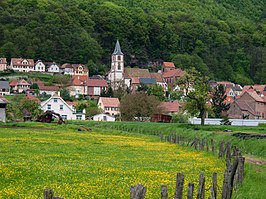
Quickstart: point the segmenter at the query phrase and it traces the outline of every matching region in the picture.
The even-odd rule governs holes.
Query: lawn
[[[111,129],[100,129],[92,128],[92,131],[78,131],[79,126],[75,125],[63,125],[32,123],[22,123],[14,125],[8,125],[8,128],[0,128],[0,198],[42,198],[43,188],[50,188],[54,189],[55,194],[65,198],[129,198],[129,186],[141,183],[147,187],[146,199],[160,198],[160,188],[162,184],[168,185],[169,191],[169,198],[173,198],[174,194],[176,172],[180,172],[185,174],[185,188],[189,182],[194,182],[196,191],[198,178],[201,172],[205,174],[206,178],[206,189],[209,190],[211,181],[212,172],[218,172],[219,195],[221,192],[222,181],[225,164],[223,160],[219,160],[214,156],[210,154],[193,150],[188,147],[182,147],[171,143],[160,142],[158,136],[124,132]]]

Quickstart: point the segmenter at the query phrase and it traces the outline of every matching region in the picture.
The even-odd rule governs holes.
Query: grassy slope
[[[129,198],[129,186],[139,183],[142,183],[147,186],[147,198],[158,198],[161,184],[168,184],[170,197],[174,196],[175,176],[177,172],[185,173],[187,179],[194,182],[197,190],[197,185],[198,173],[203,172],[207,177],[206,187],[210,188],[210,181],[212,172],[217,170],[219,179],[219,187],[221,188],[221,178],[224,168],[224,162],[206,153],[193,151],[189,148],[183,148],[173,144],[163,143],[159,142],[159,137],[133,133],[127,133],[114,130],[98,130],[90,132],[78,131],[78,126],[72,125],[66,125],[62,126],[51,124],[29,123],[20,123],[13,126],[17,128],[0,128],[0,198],[22,198],[41,198],[42,192],[44,188],[49,187],[55,189],[55,194],[67,198],[94,198]],[[194,165],[189,168],[188,165]]]

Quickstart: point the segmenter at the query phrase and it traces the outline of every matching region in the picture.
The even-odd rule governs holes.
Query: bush
[[[173,114],[172,117],[172,122],[175,123],[186,123],[187,124],[188,123],[189,115],[182,113],[176,113],[178,114]]]

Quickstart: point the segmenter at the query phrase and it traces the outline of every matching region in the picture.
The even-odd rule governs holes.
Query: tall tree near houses
[[[212,108],[214,112],[216,118],[220,118],[224,117],[223,113],[228,110],[230,109],[230,104],[226,104],[225,101],[226,97],[225,93],[225,89],[224,85],[219,84],[213,91],[212,94]]]
[[[186,103],[185,108],[191,115],[200,117],[201,119],[201,125],[204,125],[205,121],[206,113],[208,109],[208,103],[210,99],[209,90],[210,92],[209,79],[209,78],[199,72],[194,68],[191,69],[186,71],[185,75],[179,79],[178,84],[180,85],[181,89],[185,91],[185,97],[184,99]]]

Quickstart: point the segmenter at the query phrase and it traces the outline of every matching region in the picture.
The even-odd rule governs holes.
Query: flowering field
[[[221,189],[223,173],[225,166],[224,162],[216,158],[205,153],[195,151],[172,144],[160,142],[157,137],[145,135],[120,133],[115,131],[111,132],[106,131],[98,132],[92,132],[78,131],[78,127],[74,125],[57,126],[52,124],[47,125],[34,123],[20,128],[0,128],[0,198],[42,198],[43,188],[53,188],[56,195],[66,198],[129,198],[129,186],[141,183],[147,187],[147,191],[146,198],[160,198],[160,188],[162,184],[168,185],[170,199],[174,196],[175,181],[176,173],[179,172],[185,174],[185,184],[187,185],[189,181],[195,183],[195,189],[197,189],[197,183],[200,172],[204,173],[206,177],[206,190],[208,191],[211,185],[211,180],[212,172],[216,171],[218,174],[219,194]]]

